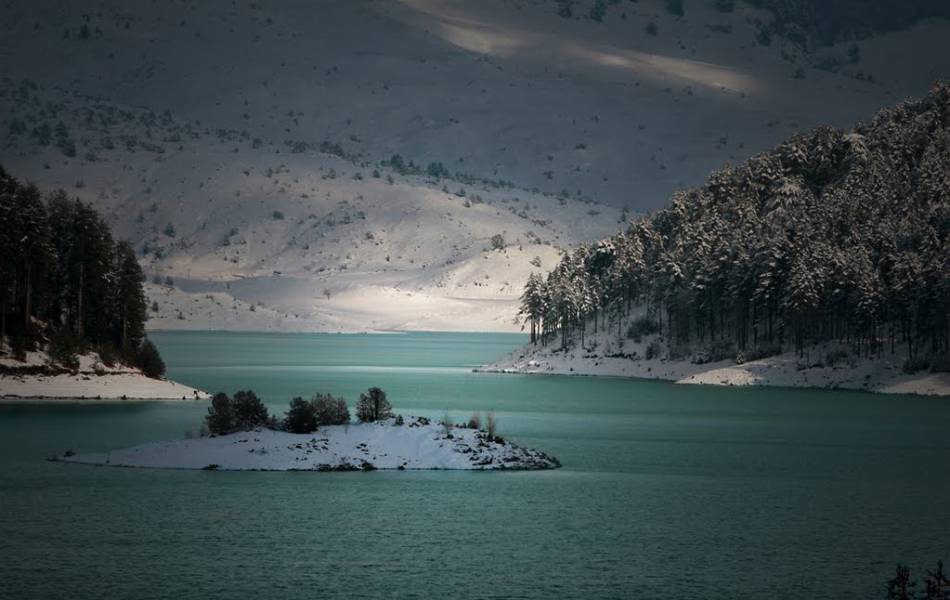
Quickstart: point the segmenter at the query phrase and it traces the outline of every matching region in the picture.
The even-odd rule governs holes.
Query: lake
[[[560,458],[563,469],[537,472],[468,472],[272,473],[120,469],[49,463],[43,458],[66,450],[97,451],[182,436],[199,428],[206,404],[145,403],[98,406],[0,406],[0,598],[586,598],[885,598],[884,587],[898,561],[910,564],[917,575],[950,556],[950,402],[946,399],[829,391],[700,387],[639,380],[471,373],[471,368],[499,357],[526,340],[522,335],[437,333],[361,335],[204,333],[157,333],[151,335],[165,356],[171,378],[211,391],[253,388],[275,412],[283,412],[290,397],[326,391],[344,395],[351,404],[367,386],[384,387],[397,413],[464,420],[474,411],[495,411],[503,436]]]

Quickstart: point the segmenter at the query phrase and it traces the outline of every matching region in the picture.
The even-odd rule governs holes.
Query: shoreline
[[[21,396],[12,394],[0,396],[0,405],[12,406],[67,405],[107,405],[154,403],[175,403],[180,404],[200,402],[206,398],[181,398],[159,397],[155,398],[141,397],[84,397],[62,396]]]
[[[636,380],[651,382],[662,382],[680,385],[705,386],[717,388],[765,388],[791,390],[819,390],[847,392],[935,397],[950,396],[950,390],[944,391],[939,389],[931,393],[910,391],[892,391],[859,387],[824,387],[820,386],[768,383],[724,383],[689,381],[682,381],[670,378],[623,374],[606,374],[579,372],[530,371],[526,370],[491,368],[487,366],[474,368],[470,372],[480,374],[509,375],[541,376],[603,379]]]
[[[477,373],[603,377],[665,381],[686,385],[711,385],[719,387],[767,387],[797,389],[847,390],[886,394],[902,394],[939,397],[950,396],[950,373],[921,372],[913,374],[904,373],[895,357],[870,358],[854,356],[844,364],[828,366],[817,363],[803,367],[796,352],[789,352],[739,364],[731,359],[699,365],[688,360],[655,359],[639,360],[576,352],[553,352],[541,347],[525,346],[497,361],[472,369]]]
[[[210,398],[206,392],[168,379],[152,379],[143,374],[139,369],[119,364],[108,367],[102,364],[97,354],[91,353],[79,357],[79,367],[74,371],[51,365],[47,355],[42,352],[29,352],[23,362],[6,357],[0,358],[0,404],[85,404],[160,401],[173,402],[193,402]]]
[[[171,402],[196,402],[207,399],[211,396],[205,392],[171,380],[149,378],[138,372],[123,371],[100,374],[86,373],[47,375],[0,375],[0,404],[87,404],[158,401]]]

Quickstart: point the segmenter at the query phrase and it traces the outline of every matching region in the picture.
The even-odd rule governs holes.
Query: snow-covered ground
[[[80,355],[78,371],[68,372],[51,364],[45,352],[28,352],[24,362],[0,355],[0,403],[101,401],[180,400],[191,401],[209,398],[207,393],[167,379],[154,379],[144,376],[139,369],[122,365],[105,366],[96,353]]]
[[[523,448],[507,441],[491,440],[485,432],[473,429],[454,427],[447,432],[443,426],[431,424],[428,420],[408,417],[403,425],[395,425],[395,418],[383,422],[322,427],[310,434],[296,434],[265,429],[213,437],[205,437],[150,443],[105,453],[62,456],[63,461],[97,465],[158,468],[242,470],[357,470],[390,469],[515,470],[558,468],[560,464],[556,459],[540,451]]]
[[[711,170],[770,147],[797,131],[819,124],[851,124],[904,97],[924,93],[934,78],[950,72],[947,22],[921,22],[911,30],[858,41],[861,60],[834,73],[807,67],[812,61],[778,38],[768,47],[756,46],[756,22],[770,17],[742,3],[726,15],[705,2],[686,2],[686,16],[670,15],[661,0],[611,4],[602,23],[586,18],[593,1],[573,2],[576,19],[560,18],[557,2],[420,0],[323,2],[239,3],[217,0],[189,4],[186,11],[161,3],[102,1],[88,11],[54,0],[12,1],[0,25],[0,157],[7,170],[44,188],[61,187],[104,211],[118,237],[132,240],[149,275],[173,284],[149,286],[152,329],[226,329],[332,331],[388,329],[511,330],[522,285],[530,273],[554,267],[559,251],[619,230],[625,204],[633,215],[665,204],[672,191],[701,182]],[[396,154],[425,168],[434,161],[474,179],[413,174],[380,163]],[[69,157],[58,140],[59,123],[76,151]],[[848,43],[820,51],[844,58]],[[792,77],[801,64],[804,78]]]
[[[668,380],[676,383],[739,386],[801,387],[854,389],[883,393],[935,395],[950,395],[950,373],[903,373],[902,368],[906,355],[905,348],[899,346],[893,355],[887,350],[879,359],[853,355],[846,344],[822,344],[808,348],[803,358],[793,351],[737,364],[735,359],[699,364],[688,358],[673,360],[669,358],[669,349],[656,335],[644,337],[640,342],[618,336],[618,327],[614,324],[595,333],[590,326],[583,348],[576,345],[566,351],[559,351],[559,340],[543,345],[528,345],[491,364],[477,370],[485,372],[610,376]],[[658,357],[646,360],[647,348],[653,342],[658,350]]]

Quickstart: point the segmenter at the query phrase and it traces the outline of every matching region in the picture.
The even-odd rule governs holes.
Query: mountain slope
[[[559,250],[605,236],[623,219],[620,206],[637,212],[659,207],[673,190],[699,182],[712,168],[770,146],[797,129],[823,122],[843,124],[924,86],[950,63],[939,44],[949,30],[943,22],[920,23],[914,30],[862,41],[860,64],[846,64],[836,73],[812,69],[800,49],[776,39],[768,48],[755,42],[764,14],[740,3],[733,13],[719,13],[703,3],[687,3],[685,16],[671,15],[660,1],[612,5],[599,23],[587,15],[593,3],[576,2],[572,19],[560,18],[556,2],[407,0],[402,2],[284,3],[279,11],[251,2],[99,3],[92,9],[48,0],[5,3],[1,37],[0,160],[13,173],[47,188],[61,186],[113,215],[112,228],[135,243],[151,276],[171,277],[173,293],[157,295],[152,327],[237,327],[253,315],[254,328],[328,330],[411,328],[511,329],[519,290],[531,271],[553,267]],[[494,235],[503,237],[503,250],[491,250]],[[804,80],[791,77],[804,64]],[[845,55],[845,46],[822,51]]]

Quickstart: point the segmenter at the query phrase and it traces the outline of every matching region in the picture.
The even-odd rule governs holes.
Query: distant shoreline
[[[950,373],[924,372],[909,374],[903,372],[898,361],[888,357],[877,358],[855,357],[841,365],[830,366],[816,365],[801,369],[797,353],[791,352],[738,364],[731,360],[699,364],[686,360],[654,359],[650,360],[613,357],[575,351],[553,352],[551,348],[525,346],[500,360],[472,370],[481,373],[614,377],[668,381],[678,384],[709,385],[724,387],[771,387],[861,391],[888,394],[907,394],[931,396],[950,396]]]

